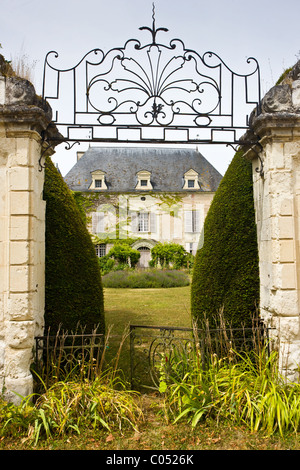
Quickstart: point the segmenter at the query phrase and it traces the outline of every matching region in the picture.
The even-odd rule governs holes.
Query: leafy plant
[[[152,262],[151,264],[156,267],[157,267],[159,263],[161,267],[169,267],[171,263],[175,269],[179,269],[183,267],[187,267],[192,264],[193,260],[193,256],[184,249],[182,245],[174,243],[167,243],[157,243],[151,250]]]
[[[262,431],[270,435],[278,431],[282,437],[286,431],[298,432],[300,421],[300,384],[287,384],[280,375],[278,369],[278,355],[274,350],[270,355],[264,347],[260,352],[244,353],[238,353],[232,350],[230,356],[218,358],[215,354],[211,356],[210,362],[203,367],[200,351],[196,349],[194,359],[190,361],[188,371],[181,379],[176,370],[179,365],[174,365],[174,372],[169,379],[168,388],[165,387],[165,406],[175,423],[186,418],[192,427],[196,427],[200,420],[210,417],[218,422],[224,420],[239,425],[247,425],[252,432]]]
[[[129,265],[129,262],[131,267],[135,267],[138,262],[140,257],[140,253],[139,251],[134,249],[127,244],[121,243],[116,243],[111,249],[108,254],[108,257],[112,257],[113,258],[120,264],[125,264]]]

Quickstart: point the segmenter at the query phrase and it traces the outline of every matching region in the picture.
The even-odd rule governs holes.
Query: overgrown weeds
[[[282,437],[288,431],[298,432],[300,421],[300,383],[287,383],[278,370],[278,355],[276,351],[269,352],[267,343],[255,351],[237,351],[228,346],[228,355],[222,356],[212,353],[203,360],[203,352],[198,344],[188,362],[184,357],[172,365],[172,370],[169,374],[167,387],[163,376],[162,388],[165,393],[165,408],[169,417],[175,424],[186,418],[194,429],[201,420],[214,419],[216,423],[225,422],[237,425],[247,426],[251,432],[261,431],[269,435],[279,432]]]
[[[110,432],[117,429],[121,434],[128,426],[136,430],[139,424],[143,419],[143,414],[137,403],[136,397],[137,393],[129,390],[126,383],[118,369],[118,362],[120,351],[117,352],[114,364],[108,365],[105,361],[105,342],[102,349],[102,354],[98,361],[83,361],[81,356],[77,357],[77,364],[73,365],[76,360],[76,354],[72,359],[73,367],[67,371],[58,365],[62,366],[64,362],[64,353],[62,347],[60,351],[62,357],[56,357],[56,362],[52,368],[47,367],[43,371],[41,376],[34,372],[38,382],[38,388],[44,390],[23,399],[19,406],[2,402],[0,404],[0,436],[14,436],[21,435],[26,439],[30,439],[36,445],[41,438],[56,438],[65,434],[80,434],[83,430],[101,428]],[[120,342],[120,350],[127,334],[127,330]]]

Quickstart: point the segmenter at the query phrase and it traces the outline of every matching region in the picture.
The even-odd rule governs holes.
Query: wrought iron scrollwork
[[[129,39],[123,47],[112,49],[106,53],[98,48],[90,51],[73,67],[65,69],[60,68],[53,63],[59,59],[58,52],[50,51],[45,57],[43,87],[43,99],[48,100],[55,111],[55,123],[59,128],[67,141],[143,142],[232,143],[239,143],[239,134],[247,129],[248,117],[255,106],[260,104],[260,75],[258,62],[252,57],[246,61],[251,70],[245,74],[234,73],[216,53],[206,52],[202,56],[192,49],[187,49],[181,39],[173,39],[167,44],[157,42],[158,33],[168,33],[168,28],[156,27],[155,20],[155,12],[153,6],[152,27],[142,26],[139,30],[151,33],[152,41],[144,45],[137,39]],[[50,92],[50,74],[56,78],[56,86],[54,92]],[[237,103],[241,103],[244,109],[240,117],[235,115]],[[72,81],[67,84],[68,93],[62,96],[64,83],[67,77]],[[69,104],[65,102],[64,117],[60,107],[67,98],[68,94]]]
[[[131,374],[131,384],[133,388],[159,388],[161,381],[181,380],[189,370],[189,364],[196,358],[201,361],[203,368],[214,357],[222,358],[231,354],[233,350],[237,352],[258,350],[264,343],[268,348],[269,338],[269,329],[259,322],[251,328],[236,328],[200,329],[160,326],[130,325],[130,352]]]

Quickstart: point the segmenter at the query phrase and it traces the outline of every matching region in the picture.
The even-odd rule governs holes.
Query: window
[[[195,254],[197,250],[197,243],[190,242],[192,243],[186,243],[186,251],[190,253],[191,254]]]
[[[138,231],[141,232],[148,232],[149,230],[149,213],[147,212],[143,213],[139,213],[138,216]]]
[[[152,212],[131,212],[131,231],[134,232],[147,232],[156,233],[156,213]]]
[[[187,210],[189,211],[185,211],[185,232],[194,233],[200,232],[200,212],[196,210]]]
[[[106,244],[98,244],[100,245],[96,245],[95,250],[96,248],[96,254],[98,257],[102,257],[106,255]]]
[[[137,178],[137,183],[135,189],[144,190],[149,190],[153,189],[151,182],[151,172],[150,172],[146,170],[142,170],[142,171],[137,172],[136,176]]]
[[[103,190],[102,191],[107,189],[107,186],[105,180],[105,172],[104,172],[100,170],[96,170],[92,172],[91,173],[92,181],[90,186],[89,189],[99,190]]]
[[[92,233],[95,234],[102,233],[105,231],[104,220],[105,215],[104,212],[93,212],[92,215]]]
[[[199,181],[199,175],[195,170],[191,169],[185,173],[184,176],[184,182],[183,189],[189,189],[193,190],[201,189]]]

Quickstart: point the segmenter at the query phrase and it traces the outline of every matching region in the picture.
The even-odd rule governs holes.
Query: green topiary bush
[[[104,315],[103,292],[99,265],[93,244],[71,192],[50,159],[46,158],[44,193],[44,199],[46,203],[46,240],[45,295],[45,332],[49,330],[54,333],[61,327],[61,329],[76,332],[78,325],[85,333],[89,333],[98,325],[98,332],[104,332]]]
[[[259,301],[259,276],[257,238],[253,198],[252,175],[252,164],[243,158],[243,151],[238,151],[235,155],[219,186],[211,205],[204,224],[204,245],[196,254],[193,273],[191,292],[191,315],[200,323],[206,316],[210,325],[219,326],[217,318],[223,308],[223,318],[234,328],[238,328],[242,326],[251,327],[253,314],[255,314]]]

